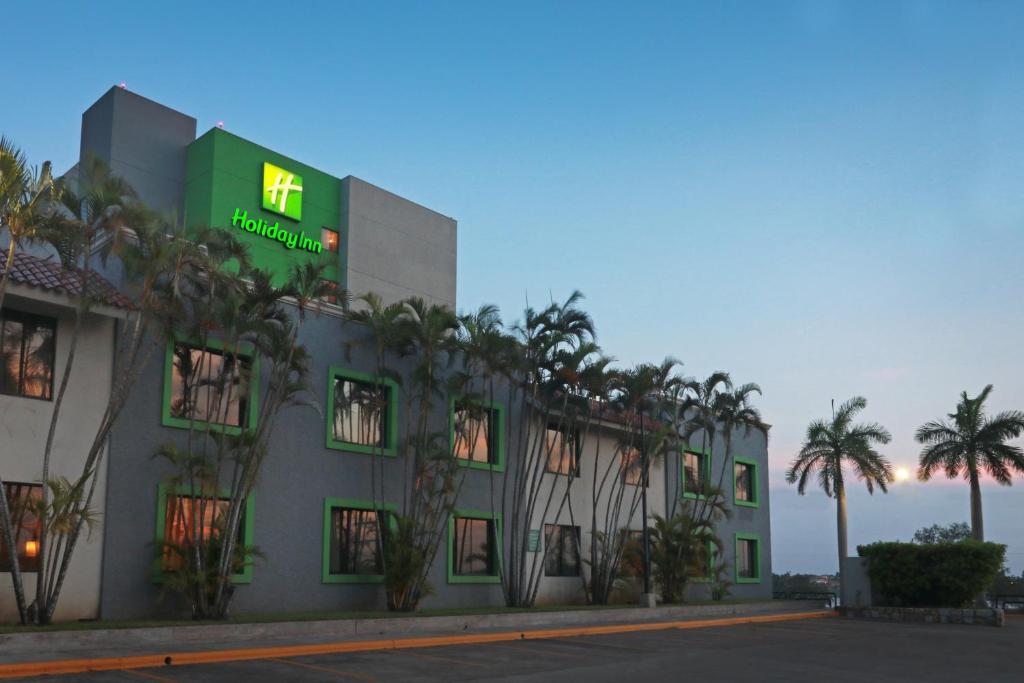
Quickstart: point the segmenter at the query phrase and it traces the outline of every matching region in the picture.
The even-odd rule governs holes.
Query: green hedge
[[[882,542],[858,547],[859,555],[868,559],[868,572],[871,579],[875,603],[890,606],[923,607],[962,607],[972,602],[974,598],[991,586],[1003,565],[1006,545],[968,540],[952,543],[925,544]]]

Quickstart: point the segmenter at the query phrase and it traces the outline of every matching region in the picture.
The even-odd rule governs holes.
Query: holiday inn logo
[[[265,161],[263,168],[262,201],[263,209],[275,212],[297,221],[301,220],[303,183],[302,177]]]

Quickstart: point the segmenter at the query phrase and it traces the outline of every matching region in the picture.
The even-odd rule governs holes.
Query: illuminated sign
[[[262,201],[263,209],[277,213],[297,221],[301,220],[303,183],[302,177],[272,164],[265,162],[263,166]]]
[[[232,216],[231,225],[250,233],[257,234],[266,238],[280,242],[286,249],[294,249],[298,248],[316,254],[321,254],[323,247],[320,241],[309,238],[301,230],[296,232],[280,227],[280,223],[276,222],[272,225],[261,219],[249,219],[247,211],[237,207]]]

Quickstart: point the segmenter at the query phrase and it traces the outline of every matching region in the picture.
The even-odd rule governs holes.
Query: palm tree
[[[891,439],[891,434],[878,423],[852,423],[854,416],[866,407],[867,401],[862,397],[854,397],[840,406],[830,422],[822,419],[813,421],[808,427],[805,442],[787,473],[787,482],[798,483],[798,492],[804,495],[808,478],[816,472],[820,484],[828,497],[836,496],[837,504],[837,525],[839,566],[842,573],[842,562],[847,556],[847,525],[845,485],[843,467],[844,461],[848,461],[857,477],[865,482],[869,493],[873,494],[875,486],[887,493],[887,484],[893,481],[892,469],[888,460],[873,448],[873,444],[887,444]]]
[[[30,168],[23,153],[7,138],[0,136],[0,229],[7,229],[8,239],[5,267],[0,278],[0,306],[3,301],[17,247],[27,241],[32,241],[45,222],[44,207],[54,187],[50,162],[44,162],[37,174]]]
[[[915,439],[926,447],[921,451],[917,476],[920,481],[928,481],[935,470],[943,469],[950,480],[960,474],[969,481],[971,493],[971,522],[972,538],[984,541],[984,531],[980,481],[980,473],[983,469],[1000,484],[1007,486],[1012,485],[1012,471],[1024,472],[1024,452],[1020,447],[1005,443],[1010,439],[1018,437],[1024,430],[1024,411],[1004,411],[990,418],[984,412],[984,404],[992,390],[992,385],[987,385],[979,395],[972,399],[963,391],[955,412],[948,415],[950,421],[943,420],[931,421],[919,427]]]

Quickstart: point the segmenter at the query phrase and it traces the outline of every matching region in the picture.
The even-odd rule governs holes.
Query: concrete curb
[[[318,639],[361,638],[391,634],[468,633],[491,629],[508,629],[660,621],[691,617],[735,616],[770,612],[803,611],[815,605],[806,601],[766,601],[753,603],[666,606],[657,608],[622,608],[422,617],[386,617],[374,619],[353,619],[264,623],[212,624],[144,628],[25,632],[0,635],[0,662],[10,661],[23,653],[37,655],[50,649],[62,652],[109,650],[124,646],[134,650],[173,647],[192,644],[208,645],[242,640],[265,641],[292,639]]]
[[[239,649],[224,649],[193,652],[172,652],[134,656],[25,662],[0,665],[0,679],[32,676],[70,674],[99,671],[139,669],[179,665],[217,663],[395,649],[423,648],[466,644],[483,643],[677,629],[681,630],[758,623],[768,623],[836,617],[835,611],[818,611],[814,612],[791,612],[710,619],[574,627],[525,631],[506,631],[469,634],[371,640]]]

